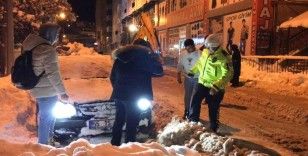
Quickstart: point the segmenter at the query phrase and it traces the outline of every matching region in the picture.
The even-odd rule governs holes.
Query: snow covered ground
[[[263,71],[259,71],[254,68],[246,63],[248,62],[243,62],[242,64],[242,68],[241,77],[244,81],[246,86],[250,86],[251,87],[264,89],[271,93],[275,93],[281,95],[290,95],[302,97],[307,97],[308,93],[308,76],[304,74],[294,74],[289,72],[279,73],[268,73]]]
[[[222,125],[220,129],[221,133],[240,139],[246,140],[275,150],[283,155],[308,155],[308,118],[307,75],[295,75],[287,73],[279,74],[261,72],[244,64],[241,80],[245,86],[238,88],[228,88],[220,112]],[[14,155],[29,151],[28,155],[43,155],[55,151],[62,150],[49,147],[45,147],[34,144],[36,141],[36,128],[35,115],[36,109],[34,101],[27,92],[19,90],[10,84],[10,77],[0,78],[0,100],[1,104],[0,125],[0,143],[4,148],[0,148],[0,155]],[[82,55],[75,56],[60,56],[61,73],[66,87],[73,100],[80,102],[101,99],[108,99],[112,89],[108,77],[111,69],[112,63],[110,56],[95,55]],[[168,124],[174,116],[182,116],[183,110],[183,91],[182,86],[176,83],[175,72],[173,68],[166,67],[166,77],[153,79],[155,102],[154,108],[156,121],[154,130],[159,131]],[[116,151],[123,149],[109,146],[108,144],[96,145],[92,145],[87,148],[71,148],[70,151],[77,150],[92,151],[93,156],[100,149],[113,149]],[[203,124],[207,127],[207,105],[202,105],[201,119]],[[166,150],[159,145],[155,143],[152,147],[166,153]],[[133,145],[129,148],[139,149],[138,145]],[[88,144],[87,142],[81,141],[74,144]],[[140,147],[141,151],[149,151]],[[124,150],[120,152],[126,152],[130,150]],[[170,155],[175,155],[171,151]],[[143,144],[141,146],[148,146]]]
[[[7,156],[21,155],[23,156],[46,155],[54,156],[55,155],[70,155],[79,156],[90,155],[88,156],[108,155],[112,156],[117,155],[143,155],[147,156],[184,155],[199,156],[198,152],[195,151],[183,146],[164,147],[157,143],[142,144],[136,143],[123,144],[119,147],[115,147],[108,143],[105,143],[94,145],[85,140],[78,140],[63,148],[57,148],[36,144],[36,125],[35,116],[36,108],[34,100],[31,97],[28,92],[16,89],[10,82],[10,77],[0,78],[0,100],[3,105],[0,110],[5,113],[0,114],[1,119],[0,124],[0,144],[2,145],[0,149],[0,155]],[[111,69],[112,63],[110,56],[104,56],[98,55],[94,56],[85,52],[81,52],[77,55],[60,57],[61,73],[70,96],[74,101],[79,102],[98,100],[107,100],[110,96],[112,90],[108,77]]]
[[[51,146],[29,143],[26,144],[10,143],[4,140],[0,140],[0,144],[6,148],[0,148],[0,155],[3,156],[43,156],[41,155],[48,156],[103,156],[101,155],[108,156],[137,156],[135,155],[144,156],[179,156],[183,155],[188,156],[201,156],[198,152],[192,150],[186,147],[180,146],[163,147],[163,146],[157,143],[133,143],[123,144],[119,147],[113,146],[109,143],[103,143],[95,145],[91,144],[86,140],[82,139],[73,142],[69,145],[65,147],[61,148],[56,148]]]

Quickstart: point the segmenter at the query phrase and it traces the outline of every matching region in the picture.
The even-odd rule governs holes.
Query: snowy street
[[[0,0],[0,150],[0,156],[308,156],[308,0],[111,0]]]
[[[307,97],[300,97],[289,95],[280,95],[276,93],[267,93],[264,89],[256,88],[253,86],[245,86],[238,88],[228,88],[220,112],[220,122],[222,123],[221,132],[226,133],[241,138],[255,142],[267,147],[273,147],[278,148],[283,151],[287,150],[300,153],[306,156],[308,135],[307,118],[308,101]],[[154,80],[155,92],[158,103],[163,107],[165,107],[175,114],[182,116],[183,108],[183,89],[176,83],[176,79],[171,72],[169,77],[167,71],[167,75],[161,80]],[[208,121],[208,112],[207,105],[202,105],[202,110],[201,117],[205,122]]]
[[[307,155],[308,128],[307,125],[308,106],[307,89],[307,75],[294,76],[288,83],[275,81],[275,76],[271,75],[272,80],[260,81],[265,79],[261,77],[252,76],[259,72],[254,71],[249,74],[242,74],[242,82],[244,82],[244,86],[237,88],[227,88],[225,96],[220,112],[220,121],[222,126],[219,131],[221,134],[245,140],[272,149],[277,152],[286,155]],[[61,71],[65,84],[71,97],[78,102],[101,99],[105,100],[109,98],[112,89],[108,78],[112,63],[110,56],[90,55],[84,55],[80,56],[60,56]],[[0,78],[0,96],[2,105],[1,110],[0,118],[2,118],[0,125],[0,139],[17,143],[36,142],[35,117],[35,106],[34,102],[26,92],[18,90],[9,83],[9,77]],[[182,117],[183,109],[183,90],[181,85],[176,83],[176,70],[170,67],[165,67],[165,76],[161,78],[155,78],[153,82],[154,90],[155,131],[161,130],[175,115]],[[203,104],[201,111],[201,118],[206,127],[208,121],[207,112],[207,105]],[[305,80],[299,86],[292,83],[299,79]],[[248,69],[244,67],[243,73]]]

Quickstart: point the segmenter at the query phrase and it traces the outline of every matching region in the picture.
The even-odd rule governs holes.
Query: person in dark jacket
[[[116,113],[116,117],[113,128],[112,133],[112,137],[111,144],[119,146],[121,143],[122,131],[122,127],[126,121],[126,135],[125,142],[133,142],[136,140],[137,128],[140,119],[140,111],[137,105],[137,101],[142,98],[145,98],[149,100],[153,100],[152,82],[151,78],[156,76],[158,77],[163,75],[163,70],[160,58],[155,56],[148,43],[142,39],[138,39],[131,45],[125,46],[116,50],[112,55],[115,60],[112,69],[110,78],[113,89],[111,100],[115,100],[117,109]]]
[[[28,35],[22,44],[23,51],[32,50],[32,61],[34,73],[38,75],[45,72],[38,83],[34,88],[30,90],[31,95],[36,99],[38,110],[38,143],[45,144],[50,144],[52,140],[53,131],[55,123],[55,119],[52,114],[51,111],[55,105],[58,100],[66,102],[69,100],[69,96],[67,94],[61,78],[60,71],[58,63],[58,58],[56,50],[54,45],[56,44],[59,38],[60,26],[53,24],[48,23],[42,25],[39,29],[39,35],[33,34]]]
[[[239,85],[239,79],[241,71],[241,54],[239,50],[237,45],[233,44],[232,46],[231,44],[232,57],[232,61],[233,65],[234,73],[233,77],[231,81],[232,85],[230,86],[234,87],[238,87]]]

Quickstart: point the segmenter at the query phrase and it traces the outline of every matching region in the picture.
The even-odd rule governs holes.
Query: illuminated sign
[[[272,30],[273,24],[272,25],[273,15],[273,9],[271,0],[254,0],[253,3],[253,24],[252,22],[253,28],[253,32],[254,38],[252,41],[252,50],[254,54],[261,55],[265,55],[270,53],[271,43]]]

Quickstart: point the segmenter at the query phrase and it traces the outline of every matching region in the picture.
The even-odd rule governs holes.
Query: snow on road
[[[241,79],[245,85],[239,88],[228,88],[220,112],[222,126],[220,130],[222,133],[253,142],[276,150],[284,155],[292,155],[296,154],[303,155],[308,155],[308,118],[307,75],[274,74],[262,73],[244,65]],[[93,55],[84,55],[80,56],[60,56],[61,72],[67,89],[72,99],[79,102],[100,99],[108,99],[112,89],[108,77],[112,64],[112,62],[109,56]],[[0,99],[1,103],[0,126],[0,139],[16,143],[36,142],[35,115],[35,106],[34,101],[27,92],[18,90],[10,84],[9,77],[0,78]],[[166,75],[161,78],[155,78],[153,82],[154,88],[155,103],[154,107],[156,118],[155,131],[161,129],[170,122],[172,117],[176,115],[182,116],[183,110],[183,87],[176,82],[174,69],[166,68]],[[206,126],[208,121],[207,112],[207,105],[202,105],[202,109],[201,118]]]
[[[234,137],[243,138],[265,146],[273,148],[279,151],[285,155],[292,155],[296,154],[303,155],[308,155],[308,100],[307,93],[308,75],[284,73],[278,74],[261,72],[244,64],[241,80],[244,86],[237,88],[232,88],[228,87],[220,111],[221,132]],[[166,76],[159,80],[154,80],[154,87],[157,103],[163,108],[169,108],[169,114],[182,116],[183,110],[183,90],[181,85],[177,84],[176,79],[176,70],[167,67]],[[201,118],[206,125],[208,122],[208,113],[207,105],[202,105],[201,110]],[[300,84],[293,85],[298,79],[302,80]],[[173,117],[170,115],[169,120]],[[163,126],[167,124],[165,121]],[[164,117],[164,120],[169,117]]]
[[[69,145],[65,147],[61,148],[57,148],[50,146],[29,143],[27,144],[10,143],[4,140],[0,140],[0,144],[6,148],[0,148],[0,155],[3,156],[43,156],[41,155],[48,156],[137,156],[135,155],[142,156],[200,156],[199,153],[186,147],[178,146],[164,147],[157,143],[147,143],[149,144],[133,143],[123,144],[119,147],[113,146],[109,143],[103,143],[95,145],[91,144],[87,141],[83,139],[78,140],[73,142]]]

